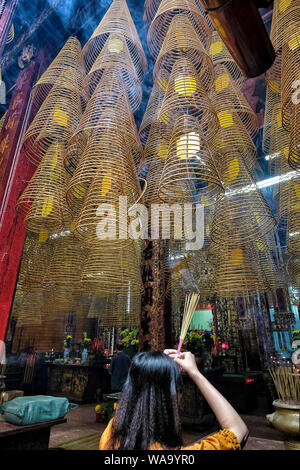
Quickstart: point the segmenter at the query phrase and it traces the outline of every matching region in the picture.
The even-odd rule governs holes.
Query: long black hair
[[[176,449],[182,445],[181,426],[178,401],[178,395],[182,393],[182,378],[178,367],[172,359],[162,352],[154,351],[152,352],[142,352],[134,356],[128,376],[123,388],[117,408],[112,423],[112,433],[108,445],[108,449],[138,450],[136,449],[147,450],[151,444],[158,442],[165,448]]]

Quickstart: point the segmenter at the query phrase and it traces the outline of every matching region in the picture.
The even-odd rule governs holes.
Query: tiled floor
[[[61,443],[79,437],[94,433],[99,432],[99,436],[106,427],[106,423],[96,423],[95,419],[94,404],[89,405],[81,405],[74,410],[70,411],[66,417],[68,422],[53,427],[51,431],[49,448],[55,448]],[[248,427],[250,434],[244,450],[284,450],[283,439],[283,435],[269,424],[266,419],[264,414],[260,409],[256,414],[246,415],[241,415]],[[213,432],[216,429],[212,428],[200,433],[184,430],[183,436],[186,444],[191,443],[196,441]]]

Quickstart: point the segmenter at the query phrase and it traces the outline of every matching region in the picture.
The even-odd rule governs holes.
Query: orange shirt
[[[241,448],[238,440],[234,433],[226,429],[224,429],[212,435],[207,437],[201,441],[191,445],[183,446],[179,450],[240,450]],[[99,446],[99,450],[112,450],[106,447],[106,446],[110,438],[111,432],[112,422],[112,418],[104,431],[100,439]],[[164,450],[160,443],[155,443],[150,446],[148,450]]]

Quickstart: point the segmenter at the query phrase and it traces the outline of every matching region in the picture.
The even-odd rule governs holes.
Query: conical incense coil
[[[259,123],[257,115],[253,110],[236,84],[232,79],[225,66],[223,65],[217,65],[215,68],[215,82],[210,95],[212,103],[218,116],[219,122],[221,127],[230,127],[232,124],[232,114],[237,113],[250,136],[254,138],[257,134],[259,130]]]
[[[84,266],[81,278],[81,283],[87,292],[97,293],[97,295],[110,294],[117,296],[140,295],[143,291],[143,287],[140,269],[140,265],[133,240],[123,248],[118,245],[114,247],[114,241],[110,241],[105,244],[104,241],[101,248],[97,250],[93,249],[91,250]]]
[[[100,80],[104,71],[110,68],[115,70],[119,70],[124,81],[124,85],[127,93],[132,112],[134,112],[139,108],[142,98],[142,91],[140,81],[137,74],[128,49],[125,37],[120,34],[115,33],[110,35],[105,44],[98,57],[94,63],[90,71],[87,75],[84,81],[84,85],[90,96],[94,92],[96,87]]]
[[[98,56],[108,37],[112,33],[119,33],[126,37],[128,48],[130,52],[132,60],[136,68],[138,76],[141,78],[147,67],[147,60],[139,37],[126,2],[125,0],[113,0],[113,1],[100,23],[83,49],[83,60],[88,73]]]
[[[230,75],[233,80],[240,86],[246,79],[241,70],[237,64],[228,50],[225,44],[216,29],[212,34],[212,38],[211,43],[208,49],[208,52],[213,62],[214,66],[221,64],[226,68]]]
[[[271,141],[273,140],[274,128],[275,124],[275,133],[277,133],[278,125],[281,129],[282,125],[281,104],[281,86],[280,79],[276,79],[278,80],[273,80],[267,83],[266,90],[265,111],[264,118],[263,137],[262,148],[265,153],[271,153],[270,146],[271,148]],[[274,108],[277,108],[275,113]],[[273,153],[274,151],[274,145],[273,147]]]
[[[54,143],[49,148],[17,203],[16,209],[25,215],[25,221],[29,230],[33,232],[39,233],[45,230],[52,232],[62,229],[66,221],[71,217],[66,203],[65,196],[67,184],[66,177],[66,172],[63,165],[64,146],[59,143]]]
[[[254,294],[258,292],[264,292],[268,290],[269,286],[256,258],[248,245],[244,246],[240,244],[236,245],[230,244],[217,249],[215,253],[215,261],[214,278],[213,282],[214,290],[219,297],[223,298],[238,297],[247,294]],[[214,246],[213,251],[216,250]]]
[[[75,93],[71,90],[63,90],[56,85],[52,89],[35,116],[25,134],[23,142],[23,149],[27,158],[37,166],[50,147],[57,142],[64,145],[70,139],[78,124],[81,114],[81,106],[79,94]]]
[[[54,239],[53,248],[53,253],[48,268],[45,280],[51,288],[58,288],[67,287],[72,288],[79,287],[80,277],[84,261],[87,253],[81,246],[79,240],[72,235],[70,231],[65,231],[56,235],[58,236]]]
[[[142,146],[138,134],[135,121],[131,110],[120,71],[116,70],[105,70],[99,83],[88,103],[75,132],[70,141],[68,148],[71,144],[71,154],[67,151],[65,162],[65,166],[71,170],[76,167],[81,156],[79,153],[77,163],[76,160],[76,155],[73,151],[73,146],[78,138],[84,141],[85,137],[81,135],[85,133],[88,137],[94,129],[107,126],[113,126],[121,129],[126,139],[136,164],[142,159]]]
[[[218,159],[218,165],[225,190],[225,193],[217,200],[215,208],[211,237],[214,242],[219,245],[226,243],[236,243],[239,241],[244,244],[257,238],[258,234],[264,235],[276,225],[276,220],[264,197],[253,179],[250,172],[245,163],[241,154],[229,152],[229,153],[220,155]]]
[[[81,62],[81,45],[77,38],[71,36],[60,51],[34,86],[32,94],[33,103],[38,107],[40,107],[54,85],[58,84],[60,88],[68,90],[80,95],[82,91],[83,68]]]
[[[299,32],[300,14],[300,5],[298,0],[275,0],[274,3],[272,21],[270,34],[270,38],[272,42],[274,48],[276,52],[280,51],[282,49],[283,45],[287,43],[290,39],[287,29],[292,22],[299,25],[294,30],[295,32]]]
[[[106,126],[95,129],[89,139],[80,161],[73,176],[69,182],[66,195],[67,201],[71,209],[74,216],[78,216],[78,211],[84,202],[90,186],[96,176],[99,182],[103,179],[101,192],[102,196],[101,200],[105,203],[105,197],[110,194],[111,186],[119,183],[120,187],[130,183],[132,188],[137,192],[137,177],[131,157],[129,149],[126,149],[126,143],[123,139],[120,132],[120,128],[110,126]],[[130,202],[133,203],[138,199],[136,194]],[[125,178],[121,181],[120,182],[120,178]],[[124,193],[126,195],[126,188]]]
[[[204,138],[197,120],[193,116],[187,115],[183,115],[176,121],[168,150],[168,154],[161,177],[159,189],[160,198],[164,201],[195,202],[199,200],[208,204],[214,202],[216,197],[221,193],[223,189],[218,172],[207,142]]]
[[[286,227],[288,219],[293,213],[297,214],[300,210],[300,176],[298,172],[293,170],[289,167],[287,159],[289,154],[284,152],[284,155],[281,155],[280,162],[280,171],[279,192],[278,215],[279,220],[282,227]],[[296,227],[291,233],[298,232]],[[291,236],[287,232],[287,237]],[[288,150],[288,147],[285,148]]]
[[[293,108],[291,119],[290,144],[288,161],[290,166],[294,169],[298,171],[300,170],[300,113],[299,105],[294,105]]]
[[[265,237],[261,237],[252,242],[251,241],[251,246],[257,258],[266,279],[267,283],[270,288],[276,289],[281,287],[285,287],[286,283],[284,277],[280,271],[279,266],[275,264],[275,262],[271,252],[271,250],[275,248],[271,238],[269,234]]]
[[[281,81],[282,79],[281,95],[282,113],[283,127],[287,130],[291,130],[291,122],[293,111],[293,107],[297,107],[297,95],[296,91],[299,87],[300,71],[300,20],[297,25],[294,23],[290,24],[287,28],[289,32],[288,41],[282,48],[282,74]],[[299,7],[299,13],[300,11],[300,5]]]
[[[39,235],[31,234],[27,236],[26,246],[20,269],[19,279],[21,276],[22,282],[22,288],[23,292],[40,292],[44,286],[48,287],[45,280],[45,276],[47,272],[52,254],[53,246],[47,232],[41,232]]]
[[[150,24],[154,18],[161,2],[161,0],[145,0],[143,20],[145,24]]]
[[[287,263],[286,269],[290,280],[293,286],[299,289],[300,287],[300,257],[291,256]]]
[[[211,59],[207,53],[200,39],[187,16],[182,14],[178,14],[173,17],[155,64],[153,75],[155,81],[157,78],[159,70],[164,70],[170,75],[175,62],[179,59],[186,58],[192,63],[196,71],[201,82],[206,90],[210,89],[213,83],[214,77],[214,67]]]
[[[93,296],[93,297],[88,314],[88,318],[97,318],[99,321],[99,326],[106,327],[139,327],[140,323],[141,305],[141,296],[133,296],[125,297],[109,294],[103,297]]]
[[[185,113],[195,117],[197,120],[205,137],[209,139],[217,132],[219,125],[216,113],[210,100],[201,82],[195,69],[190,61],[186,59],[180,59],[174,64],[165,95],[159,113],[159,121],[164,128],[166,133],[170,133],[177,119]]]
[[[183,14],[188,17],[193,27],[197,33],[205,48],[211,43],[211,30],[200,9],[196,4],[195,0],[162,0],[162,1],[149,28],[147,38],[150,54],[156,59],[159,53],[171,22],[174,16],[178,14]]]
[[[226,126],[221,125],[215,136],[211,139],[210,143],[214,153],[215,154],[231,152],[237,152],[243,155],[243,158],[248,167],[251,169],[257,164],[257,149],[248,133],[242,123],[238,114],[236,113],[232,113],[232,120],[228,121]],[[221,123],[222,125],[222,118]]]
[[[282,123],[281,103],[275,103],[273,100],[273,104],[272,113],[270,110],[269,127],[267,132],[268,148],[269,156],[268,154],[269,162],[269,166],[270,172],[273,176],[278,175],[282,176],[284,181],[285,173],[292,171],[288,164],[290,141],[290,136],[289,132],[284,129]],[[265,126],[268,126],[267,122]]]
[[[288,252],[299,255],[300,251],[300,184],[298,176],[294,177],[289,184],[288,201],[288,207],[289,209],[287,215],[286,244]]]
[[[168,84],[168,80],[169,76],[165,71],[160,71],[159,75],[156,81],[153,85],[151,92],[142,121],[140,125],[139,132],[142,143],[144,146],[148,138],[149,133],[152,123],[158,119],[159,112],[166,90]]]
[[[108,154],[108,158],[105,161],[105,155],[99,163],[98,170],[88,190],[81,209],[74,226],[74,231],[76,235],[82,239],[85,246],[95,247],[103,243],[103,239],[99,233],[102,233],[100,229],[105,222],[106,230],[112,234],[107,237],[118,238],[118,228],[120,228],[122,220],[126,221],[128,218],[128,207],[139,201],[141,194],[138,178],[134,171],[133,162],[130,162],[130,156],[120,146],[118,150],[116,142],[113,152],[115,159],[111,158],[112,153]],[[122,236],[117,242],[123,244],[126,242],[127,234],[124,241]],[[126,196],[126,204],[122,204]]]
[[[12,310],[13,314],[16,318],[18,326],[27,325],[41,325],[42,322],[41,307],[43,303],[43,294],[40,292],[25,292],[21,297],[17,303],[16,308]]]

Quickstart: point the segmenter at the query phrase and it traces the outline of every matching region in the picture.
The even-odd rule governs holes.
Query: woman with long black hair
[[[177,354],[176,350],[165,350],[164,353],[158,351],[150,352],[142,352],[134,356],[130,370],[122,391],[116,412],[101,437],[99,446],[99,450],[239,450],[248,437],[247,427],[240,417],[228,402],[198,370],[194,356],[189,352]],[[186,372],[199,389],[215,414],[221,428],[220,431],[193,445],[183,446],[179,410],[179,405],[182,392],[182,384],[181,371]]]

